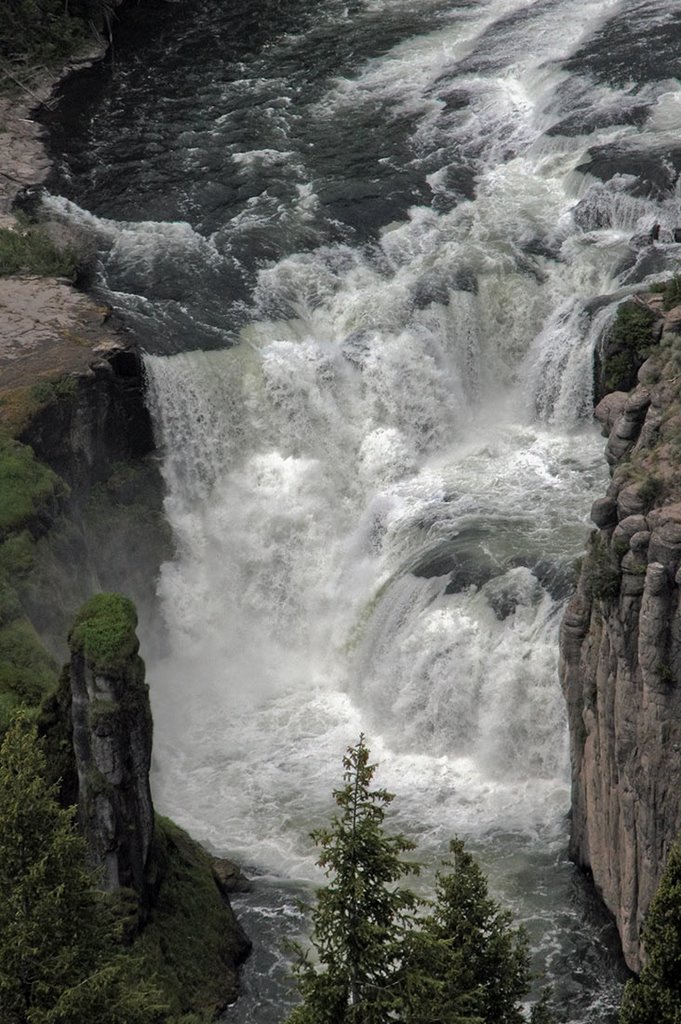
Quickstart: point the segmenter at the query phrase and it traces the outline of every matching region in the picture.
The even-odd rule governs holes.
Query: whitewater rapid
[[[681,88],[659,29],[677,18],[670,0],[485,0],[478,2],[376,0],[285,11],[262,45],[233,51],[230,16],[203,0],[196,20],[177,23],[178,42],[155,50],[164,117],[154,119],[145,105],[155,86],[135,50],[102,104],[115,132],[93,111],[45,204],[97,240],[100,291],[125,312],[128,325],[145,346],[149,396],[167,489],[166,510],[177,550],[158,581],[168,656],[149,668],[155,724],[154,783],[156,804],[217,851],[236,857],[260,880],[241,908],[258,942],[243,998],[225,1019],[264,1024],[284,1017],[283,938],[301,927],[295,894],[320,879],[309,831],[328,819],[345,749],[364,731],[383,785],[395,792],[394,823],[415,839],[429,876],[455,833],[466,838],[482,858],[495,890],[529,928],[537,959],[574,1024],[613,1020],[621,976],[608,932],[566,859],[569,770],[565,713],[557,679],[557,637],[561,611],[589,530],[589,506],[604,484],[603,441],[591,424],[593,355],[620,299],[643,281],[671,272],[681,208],[671,171],[681,119]],[[638,41],[655,37],[658,61],[637,75]],[[649,245],[652,225],[660,225],[661,245]],[[613,152],[626,170],[606,171]]]

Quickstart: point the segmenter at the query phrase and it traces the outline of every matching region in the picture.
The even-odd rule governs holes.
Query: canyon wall
[[[596,525],[580,573],[577,589],[566,610],[561,631],[561,680],[568,707],[572,765],[572,811],[571,854],[578,864],[592,873],[595,884],[616,920],[626,961],[634,971],[640,970],[643,954],[639,939],[642,923],[681,825],[681,553],[681,308],[664,311],[662,295],[646,294],[628,306],[633,319],[645,308],[643,329],[648,343],[637,350],[647,357],[638,370],[638,382],[632,390],[607,393],[595,410],[608,440],[605,453],[613,475],[606,495],[593,502],[592,519]],[[622,373],[621,351],[615,361],[615,372]],[[628,354],[635,360],[637,344],[631,343]]]

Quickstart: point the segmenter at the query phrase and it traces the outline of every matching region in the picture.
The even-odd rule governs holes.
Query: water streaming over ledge
[[[384,785],[396,792],[395,823],[414,837],[424,858],[434,865],[454,833],[466,837],[482,859],[495,889],[529,928],[539,968],[555,985],[559,1003],[573,1024],[614,1020],[621,974],[609,931],[565,857],[569,778],[565,716],[556,676],[558,622],[588,530],[588,508],[605,480],[601,440],[590,426],[592,351],[619,298],[643,279],[668,272],[679,253],[671,232],[680,222],[675,134],[681,126],[681,88],[669,69],[681,18],[670,1],[488,0],[455,4],[372,0],[284,12],[251,47],[234,43],[234,25],[214,0],[200,1],[155,50],[123,53],[117,79],[96,91],[96,107],[71,98],[82,141],[64,146],[47,205],[97,239],[100,290],[117,304],[146,347],[151,406],[161,447],[177,556],[163,568],[159,591],[170,638],[168,658],[152,668],[156,802],[197,836],[246,864],[259,877],[256,891],[239,905],[259,948],[246,973],[246,993],[225,1020],[273,1024],[285,1015],[282,939],[300,927],[294,896],[318,876],[308,831],[327,817],[343,750],[364,729]],[[637,40],[649,36],[658,50],[654,69],[644,61]],[[652,224],[661,224],[661,245],[647,241]]]

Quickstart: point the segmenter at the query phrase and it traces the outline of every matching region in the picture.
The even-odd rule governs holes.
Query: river
[[[244,996],[225,1015],[226,1024],[279,1024],[290,1001],[283,944],[305,927],[295,900],[321,879],[308,832],[328,820],[344,748],[364,732],[379,770],[377,781],[396,794],[391,822],[415,840],[429,880],[452,835],[464,836],[487,870],[494,893],[529,928],[540,986],[551,981],[564,1019],[572,1024],[614,1022],[624,974],[612,927],[567,857],[569,774],[565,712],[556,674],[559,620],[589,528],[589,507],[606,482],[602,439],[591,423],[593,350],[621,298],[642,282],[669,271],[678,251],[681,87],[676,75],[681,14],[673,0],[342,0],[152,3],[124,14],[113,61],[69,79],[48,122],[55,169],[44,201],[51,213],[87,230],[97,254],[92,287],[114,305],[146,352],[150,405],[161,450],[176,556],[162,568],[157,594],[168,638],[165,657],[149,667],[155,726],[155,803],[213,849],[238,859],[255,878],[254,892],[235,901],[257,948],[244,974]],[[652,225],[660,225],[660,244],[649,244]]]

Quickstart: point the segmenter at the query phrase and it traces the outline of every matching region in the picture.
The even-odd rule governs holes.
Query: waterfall
[[[196,18],[179,15],[174,38],[148,42],[162,90],[163,118],[152,117],[145,61],[134,50],[106,97],[117,132],[96,112],[80,123],[86,144],[69,154],[46,202],[52,215],[76,224],[97,242],[99,287],[145,346],[150,405],[162,459],[176,555],[162,569],[158,593],[170,638],[166,658],[151,668],[157,803],[208,844],[241,860],[261,881],[242,911],[263,940],[247,978],[247,995],[225,1019],[263,1024],[281,1020],[286,999],[278,940],[297,926],[295,892],[320,879],[309,831],[327,819],[344,749],[364,730],[383,784],[396,793],[394,821],[415,838],[430,872],[453,834],[463,835],[483,858],[495,889],[528,926],[537,957],[577,1024],[613,1019],[619,985],[603,936],[565,859],[569,780],[565,717],[556,671],[558,622],[589,527],[589,505],[604,479],[603,442],[591,424],[593,350],[623,296],[675,266],[674,230],[681,222],[676,176],[681,105],[672,44],[659,30],[678,16],[669,0],[489,0],[452,6],[439,0],[363,0],[351,8],[334,0],[280,15],[266,40],[235,48],[233,16],[213,0],[201,0]],[[569,965],[582,953],[590,964],[578,984]],[[654,66],[638,46],[655,38]],[[660,225],[660,245],[649,242],[652,225]]]

